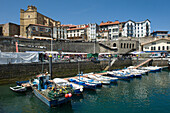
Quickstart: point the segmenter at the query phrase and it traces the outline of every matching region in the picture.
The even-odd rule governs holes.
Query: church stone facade
[[[37,8],[34,6],[28,6],[27,10],[21,9],[20,10],[20,35],[24,37],[27,37],[26,28],[29,26],[27,25],[34,24],[42,25],[51,26],[60,27],[61,23],[60,21],[56,21],[46,16],[44,16],[44,15],[37,12]]]

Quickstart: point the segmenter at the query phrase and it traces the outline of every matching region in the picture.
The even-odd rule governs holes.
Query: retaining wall
[[[7,83],[11,83],[15,81],[26,80],[27,80],[32,77],[42,72],[42,68],[46,73],[48,71],[49,67],[48,63],[44,64],[37,63],[34,63],[30,64],[16,64],[0,65],[0,84]],[[53,78],[56,77],[65,77],[76,76],[74,75],[78,74],[78,63],[76,62],[70,62],[66,63],[53,63],[52,67],[53,69]],[[84,72],[85,73],[97,71],[102,71],[108,65],[108,61],[102,61],[99,63],[95,63],[88,61],[90,62],[79,62],[79,67],[80,71]],[[131,60],[127,59],[126,60],[122,60],[116,61],[114,65],[110,68],[112,69],[119,68],[123,68],[123,67],[132,65],[132,64]]]

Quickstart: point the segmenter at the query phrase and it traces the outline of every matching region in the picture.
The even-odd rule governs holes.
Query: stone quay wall
[[[42,68],[46,73],[49,69],[49,64],[47,63],[43,64],[39,63],[32,63],[30,64],[14,64],[0,65],[0,84],[12,83],[16,81],[28,80],[32,77],[38,74],[42,73]],[[52,64],[53,74],[53,78],[56,77],[68,77],[75,76],[77,73],[78,75],[78,66],[79,68],[79,70],[83,72],[83,73],[87,73],[92,72],[105,70],[103,69],[108,65],[108,61],[102,61],[99,63],[95,63],[90,61],[88,62],[79,62],[79,66],[77,62],[72,62],[58,63],[54,63]],[[120,60],[116,61],[112,67],[109,69],[115,69],[124,68],[125,66],[129,66],[133,64],[132,63],[130,59],[125,59],[127,60]]]
[[[166,60],[160,59],[161,60],[155,59],[154,58],[150,65],[155,66],[168,66],[168,58],[167,60],[165,59]],[[147,60],[145,59],[146,60],[143,59],[141,60],[136,61],[138,60],[132,60],[132,65],[136,65],[141,63]],[[149,62],[144,65],[144,66],[148,66],[149,64]]]

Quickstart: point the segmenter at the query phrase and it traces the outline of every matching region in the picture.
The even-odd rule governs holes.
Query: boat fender
[[[65,98],[68,98],[70,96],[67,94],[65,94]]]
[[[72,97],[72,94],[70,93],[67,95],[70,97]]]

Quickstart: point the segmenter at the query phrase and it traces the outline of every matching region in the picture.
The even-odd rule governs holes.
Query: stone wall
[[[19,52],[30,51],[50,51],[51,49],[51,41],[45,40],[36,40],[28,39],[18,38],[8,37],[4,37],[0,36],[0,50],[3,52],[14,52],[16,51],[15,47],[15,43],[17,40],[19,47],[18,46]],[[100,52],[99,48],[99,44],[98,43],[94,44],[95,43],[91,42],[68,42],[58,41],[54,41],[52,42],[53,46],[53,51],[56,51],[60,50],[68,52],[82,52],[93,53],[94,51],[94,45],[95,45],[95,49],[96,52]]]
[[[0,65],[0,84],[7,83],[11,83],[17,81],[23,80],[27,80],[32,77],[42,72],[43,72],[42,69],[46,72],[48,71],[49,67],[48,63],[44,64],[36,63],[32,63],[34,64],[16,64]],[[53,71],[53,78],[56,77],[63,77],[76,76],[74,75],[78,74],[78,63],[76,62],[72,63],[53,63],[53,67],[52,65]],[[85,73],[97,71],[102,71],[108,65],[108,61],[103,61],[99,63],[87,62],[79,62],[79,70]],[[131,60],[127,59],[128,60],[124,60],[116,61],[115,64],[110,68],[113,69],[124,68],[125,66],[129,66],[132,64]]]
[[[168,66],[168,60],[153,60],[152,62],[152,66]],[[135,60],[132,60],[132,65],[136,65],[141,63],[145,61],[147,60],[137,60],[139,61]],[[144,65],[147,66],[150,64],[148,63],[146,64]]]

